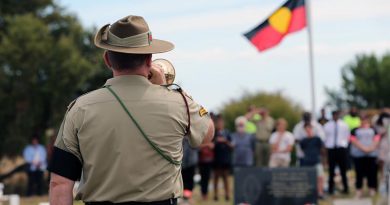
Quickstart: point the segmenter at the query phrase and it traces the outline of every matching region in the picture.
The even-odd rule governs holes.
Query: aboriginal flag
[[[265,21],[250,31],[244,34],[244,35],[259,51],[263,51],[267,49],[275,46],[282,41],[282,40],[287,34],[295,32],[300,30],[306,26],[305,0],[288,0],[278,9]]]

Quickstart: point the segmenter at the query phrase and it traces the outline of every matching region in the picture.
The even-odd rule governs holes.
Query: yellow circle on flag
[[[284,7],[283,7],[279,9],[274,13],[270,16],[269,21],[270,24],[274,29],[283,34],[287,32],[291,19],[291,12],[288,8]]]

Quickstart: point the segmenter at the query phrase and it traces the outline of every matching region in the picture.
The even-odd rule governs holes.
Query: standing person
[[[253,166],[254,161],[255,141],[254,136],[245,132],[245,125],[247,121],[246,117],[241,116],[241,117],[236,118],[235,123],[236,132],[232,134],[233,156],[233,163],[234,167],[248,167]]]
[[[351,134],[351,155],[353,159],[355,167],[356,177],[356,197],[361,199],[362,195],[363,179],[367,178],[370,195],[373,196],[376,194],[377,184],[377,177],[378,167],[377,162],[378,152],[378,148],[380,137],[370,125],[369,119],[365,117],[361,121],[361,126],[353,130]]]
[[[332,120],[328,122],[324,125],[325,137],[325,146],[327,150],[328,156],[329,177],[328,181],[329,189],[328,187],[329,194],[333,195],[334,189],[334,182],[335,172],[336,166],[338,166],[341,174],[343,186],[343,194],[349,194],[347,174],[346,176],[348,161],[348,147],[350,132],[347,124],[340,120],[340,115],[339,111],[332,111]]]
[[[288,126],[288,125],[287,121],[283,118],[279,118],[276,123],[276,131],[271,135],[269,143],[270,143],[271,147],[271,151],[272,153],[270,158],[269,167],[273,168],[278,167],[289,167],[291,160],[291,153],[293,148],[294,142],[294,137],[292,133],[286,130]]]
[[[297,124],[295,126],[293,130],[293,134],[295,138],[295,139],[298,143],[296,143],[296,154],[298,159],[298,163],[302,163],[301,162],[304,157],[304,154],[301,149],[299,143],[301,139],[305,136],[306,136],[306,131],[304,127],[305,124],[310,124],[312,128],[314,135],[319,137],[323,140],[325,139],[325,135],[323,129],[323,127],[316,121],[312,119],[312,116],[310,112],[304,112],[302,115],[302,120]]]
[[[269,139],[274,128],[274,120],[270,115],[269,117],[269,113],[267,109],[263,108],[260,112],[261,117],[260,121],[257,122],[256,127],[257,125],[256,138],[256,155],[255,153],[256,166],[261,167],[263,167],[268,166],[270,154],[270,150]]]
[[[222,178],[224,186],[225,196],[226,201],[230,201],[229,183],[228,178],[231,167],[231,156],[232,148],[230,132],[225,128],[225,124],[222,115],[217,115],[215,121],[215,128],[216,128],[214,140],[215,145],[214,150],[214,200],[218,202],[218,186],[219,178]]]
[[[207,111],[184,93],[179,90],[171,90],[164,86],[166,79],[160,67],[152,64],[152,54],[166,52],[173,49],[173,44],[165,41],[153,39],[147,23],[142,17],[131,15],[121,19],[110,25],[103,26],[95,36],[95,46],[105,49],[103,57],[106,65],[113,73],[113,78],[109,79],[103,87],[81,96],[70,104],[61,127],[56,141],[52,160],[49,169],[51,173],[50,194],[50,204],[73,205],[72,189],[75,182],[80,179],[76,200],[81,200],[88,205],[121,203],[126,204],[151,204],[172,205],[177,204],[177,198],[182,196],[183,189],[181,172],[181,160],[183,156],[183,138],[188,138],[190,146],[196,147],[205,142],[211,141],[214,133],[214,127]]]
[[[388,178],[390,173],[389,164],[390,166],[390,146],[389,137],[388,139],[389,133],[387,132],[382,135],[381,134],[381,138],[379,146],[379,154],[378,158],[380,177],[380,190],[382,194],[386,195],[388,191],[387,183],[386,182],[386,178]],[[387,129],[389,129],[389,126],[387,126]]]
[[[199,153],[199,171],[201,178],[200,182],[201,188],[202,199],[204,200],[208,200],[208,191],[209,183],[213,165],[214,157],[214,143],[210,142],[209,143],[205,143],[200,146]]]
[[[380,183],[379,190],[382,194],[386,194],[386,166],[390,161],[390,157],[388,157],[388,153],[390,153],[390,145],[387,137],[388,135],[387,131],[390,123],[390,113],[388,109],[389,108],[382,108],[379,114],[375,115],[371,120],[373,125],[373,127],[377,133],[377,134],[381,136],[381,139],[379,145],[378,166]]]
[[[30,144],[24,149],[23,153],[24,159],[28,164],[28,169],[27,171],[28,179],[27,196],[31,196],[36,194],[38,195],[42,195],[43,181],[43,175],[47,165],[47,153],[45,147],[39,143],[38,137],[34,136],[33,136],[31,140],[31,144]]]
[[[361,123],[361,119],[360,118],[358,109],[355,107],[351,107],[349,114],[348,114],[343,117],[343,121],[347,124],[350,130],[352,130],[356,128],[360,127]]]
[[[321,162],[321,156],[323,153],[323,143],[322,139],[314,134],[314,130],[311,124],[307,122],[304,126],[306,133],[302,140],[300,141],[300,145],[304,154],[301,165],[303,167],[315,167],[317,171],[317,186],[318,194],[319,198],[323,198],[324,194],[323,188],[324,180],[324,173],[323,166]]]
[[[186,137],[183,141],[183,150],[182,171],[181,170],[182,175],[184,188],[183,195],[184,199],[189,200],[191,201],[192,197],[192,193],[194,186],[194,178],[197,162],[198,164],[198,150],[191,147],[187,138]]]
[[[321,115],[318,119],[318,123],[322,125],[323,126],[329,121],[326,116],[325,110],[323,107],[320,112]]]

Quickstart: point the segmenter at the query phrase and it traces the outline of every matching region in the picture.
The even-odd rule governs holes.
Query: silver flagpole
[[[315,117],[316,113],[316,99],[315,82],[314,63],[313,47],[312,36],[311,14],[310,0],[305,0],[306,19],[307,21],[308,40],[309,52],[309,64],[311,93],[311,109],[313,118]]]

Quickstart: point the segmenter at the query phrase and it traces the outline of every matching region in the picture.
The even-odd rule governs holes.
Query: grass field
[[[227,201],[224,200],[224,196],[223,195],[222,190],[220,190],[219,195],[219,201],[213,201],[212,198],[213,194],[213,190],[210,190],[209,198],[211,199],[204,201],[201,198],[200,191],[200,187],[196,186],[193,193],[193,204],[196,205],[200,204],[203,205],[224,205],[233,204],[233,200]],[[46,196],[42,197],[38,197],[22,198],[21,203],[21,205],[37,205],[41,202],[48,202],[48,198],[49,197]],[[353,198],[353,189],[351,194],[347,196],[343,195],[336,195],[334,198],[328,197],[324,200],[320,200],[318,205],[332,205],[334,199],[349,198]],[[75,201],[75,205],[83,205],[83,203],[79,201]],[[233,178],[232,176],[229,180],[231,185],[233,185]],[[374,202],[371,204],[376,204],[375,201],[377,201],[378,197],[377,197],[372,200]],[[233,195],[233,187],[230,191],[231,195],[232,197]],[[355,204],[350,204],[353,205]]]

